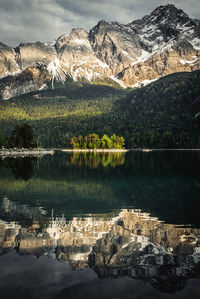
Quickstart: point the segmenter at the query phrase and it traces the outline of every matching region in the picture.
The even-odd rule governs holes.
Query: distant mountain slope
[[[186,73],[178,73],[166,76],[142,88],[131,91],[107,86],[83,84],[75,82],[69,79],[62,85],[56,85],[54,90],[50,89],[36,92],[7,101],[0,102],[0,126],[4,136],[8,136],[16,123],[29,122],[34,128],[40,144],[44,146],[55,147],[66,147],[66,140],[72,136],[87,135],[95,132],[101,136],[105,133],[110,135],[114,133],[124,136],[126,140],[126,146],[130,148],[146,147],[165,148],[179,148],[183,147],[190,148],[200,148],[200,71]]]
[[[123,87],[128,87],[141,86],[141,84],[147,84],[171,73],[186,71],[194,71],[200,69],[200,21],[192,19],[184,12],[173,5],[165,5],[157,8],[149,15],[125,25],[114,22],[101,21],[93,28],[88,32],[81,28],[73,29],[69,35],[61,35],[57,40],[52,43],[40,43],[42,42],[20,44],[17,48],[13,49],[0,42],[0,98],[7,99],[30,92],[47,88],[49,86],[54,87],[54,80],[64,82],[69,75],[72,79],[76,81],[84,79],[91,83],[100,81],[110,85],[116,82]]]
[[[120,110],[123,111],[123,119],[121,123],[122,129],[127,131],[126,135],[129,136],[129,144],[133,147],[173,147],[200,147],[200,71],[188,73],[178,73],[167,76],[145,87],[132,91],[127,97],[121,101]]]

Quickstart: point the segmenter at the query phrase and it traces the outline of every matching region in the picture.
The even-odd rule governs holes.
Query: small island
[[[66,149],[63,149],[64,152],[71,151],[87,151],[106,152],[123,152],[128,151],[125,147],[125,140],[122,136],[118,136],[114,134],[110,137],[106,134],[105,134],[100,138],[98,134],[94,133],[87,136],[84,136],[80,135],[77,137],[73,137],[69,140],[68,145],[69,143],[70,148]]]

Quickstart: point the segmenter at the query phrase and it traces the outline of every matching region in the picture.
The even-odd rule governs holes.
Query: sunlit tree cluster
[[[88,134],[90,135],[84,137],[80,135],[81,136],[75,137],[75,136],[71,138],[70,142],[70,146],[74,149],[119,149],[124,148],[125,144],[125,141],[123,137],[118,136],[115,134],[114,134],[110,137],[107,135],[105,133],[101,139],[98,134],[92,133],[94,134]]]

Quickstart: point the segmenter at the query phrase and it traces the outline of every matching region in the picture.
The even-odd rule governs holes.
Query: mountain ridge
[[[53,87],[55,79],[63,83],[68,75],[75,81],[84,79],[91,83],[97,80],[105,82],[109,79],[109,83],[116,82],[124,88],[129,87],[138,87],[144,84],[145,85],[161,77],[175,72],[194,71],[200,69],[200,20],[192,19],[181,9],[177,9],[173,4],[157,7],[152,13],[130,23],[124,25],[117,22],[109,22],[102,20],[88,32],[82,28],[74,28],[69,35],[65,34],[58,37],[54,43],[47,42],[21,43],[17,48],[12,48],[0,42],[0,94],[2,99],[8,99],[18,95],[45,88],[49,85]],[[33,73],[40,74],[28,81],[25,77],[20,75],[28,68]],[[41,72],[37,72],[42,67],[44,70],[45,80],[41,79]],[[10,76],[14,77],[11,85],[10,82]],[[4,79],[8,77],[8,81]]]

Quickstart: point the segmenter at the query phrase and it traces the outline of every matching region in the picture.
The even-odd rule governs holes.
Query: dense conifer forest
[[[178,73],[167,76],[156,81],[148,86],[136,89],[123,89],[117,86],[91,85],[87,83],[75,82],[69,79],[63,86],[57,85],[54,90],[50,89],[25,95],[8,101],[1,101],[0,106],[0,126],[2,133],[2,140],[8,138],[16,125],[27,123],[33,127],[36,140],[39,146],[50,147],[66,147],[70,139],[74,136],[84,136],[95,133],[100,136],[106,134],[111,137],[114,133],[119,136],[123,136],[126,141],[126,147],[133,148],[142,148],[146,147],[155,148],[196,148],[200,147],[200,71],[189,73]]]

